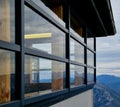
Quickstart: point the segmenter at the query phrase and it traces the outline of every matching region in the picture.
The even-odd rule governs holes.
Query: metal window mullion
[[[96,53],[96,52],[87,46],[87,48],[90,52],[95,53]]]
[[[15,44],[2,41],[0,41],[0,49],[3,49],[11,51],[20,51],[20,46]]]
[[[96,82],[96,54],[95,52],[94,54],[94,68],[95,66],[94,73],[94,82]],[[94,37],[94,51],[96,52],[96,37]]]
[[[78,38],[72,34],[73,35],[70,35],[72,39],[73,39],[83,46],[86,46],[86,44],[81,41],[80,38]]]
[[[66,88],[70,89],[70,0],[67,0],[67,3],[63,5],[63,20],[64,20],[66,24],[66,28],[68,29],[68,33],[66,33],[66,46],[65,44],[66,48],[66,59],[68,59],[68,63],[66,63]]]
[[[39,50],[29,49],[31,48],[25,48],[24,50],[25,54],[29,55],[43,58],[47,59],[54,60],[62,62],[66,63],[64,62],[68,62],[68,59],[65,59],[65,58],[54,55],[43,52]]]
[[[84,40],[84,41],[86,45],[84,49],[84,61],[86,65],[85,70],[85,83],[87,86],[87,29],[85,27],[83,32]]]
[[[16,80],[16,85],[15,83],[16,90],[16,94],[15,92],[16,96],[16,99],[19,100],[20,100],[20,105],[23,106],[24,100],[24,0],[15,0],[15,29],[16,27],[15,32],[15,36],[16,36],[15,40],[16,44],[18,44],[20,47],[20,52],[16,52],[16,58],[15,56],[16,64],[16,68],[15,66],[16,74],[16,78],[15,76]]]
[[[86,67],[86,64],[85,64],[78,62],[74,61],[70,61],[70,63],[74,65]]]

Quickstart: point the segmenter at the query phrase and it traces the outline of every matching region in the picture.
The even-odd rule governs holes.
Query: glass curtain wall
[[[66,82],[65,84],[66,74],[66,64],[63,62],[56,61],[44,58],[26,55],[25,56],[25,98],[35,96],[41,95],[57,91],[62,90],[65,88]],[[66,34],[62,31],[46,20],[41,16],[36,13],[31,9],[26,6],[25,7],[25,25],[25,33],[24,37],[25,45],[24,43],[25,48],[28,48],[39,52],[47,56],[52,55],[56,56],[60,58],[64,58],[65,60],[65,50],[66,52],[65,45],[65,38]]]
[[[0,104],[6,103],[17,100],[21,100],[21,95],[23,101],[29,100],[26,98],[31,98],[39,96],[43,96],[49,93],[50,95],[60,91],[66,90],[69,88],[80,87],[88,83],[89,84],[94,83],[95,64],[94,60],[95,56],[94,47],[94,38],[88,38],[86,43],[85,41],[86,35],[83,27],[72,14],[69,18],[70,20],[69,30],[64,24],[68,24],[63,21],[64,18],[63,13],[64,9],[62,3],[58,0],[54,1],[54,5],[48,0],[39,0],[31,2],[26,0],[23,6],[25,11],[21,14],[24,15],[24,21],[20,20],[19,24],[21,24],[20,26],[16,26],[17,20],[15,12],[17,12],[17,9],[15,9],[15,3],[17,3],[17,0],[0,0]],[[24,22],[24,31],[21,30],[21,26]],[[41,10],[38,9],[39,5],[42,6]],[[41,11],[42,9],[45,10],[43,14]],[[24,38],[21,37],[24,32]],[[16,92],[20,91],[20,95]],[[34,2],[34,5],[29,4]],[[23,39],[25,41],[19,41]],[[19,76],[21,78],[15,78]],[[21,68],[17,67],[20,65]],[[49,16],[44,16],[47,14]],[[19,84],[16,83],[19,82]]]

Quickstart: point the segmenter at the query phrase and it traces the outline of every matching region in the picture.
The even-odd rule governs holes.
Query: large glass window
[[[65,63],[60,62],[56,61],[49,60],[41,58],[30,56],[26,55],[25,58],[25,97],[29,97],[36,96],[44,94],[49,93],[60,90],[64,89],[65,85],[65,81],[64,81],[66,76],[65,71]]]
[[[46,53],[56,55],[61,57],[65,57],[65,33],[64,33],[50,23],[36,13],[27,7],[25,5],[25,38],[24,36],[25,40],[25,47],[31,48],[34,49],[40,50]]]
[[[84,46],[83,46],[73,39],[71,37],[70,42],[70,59],[74,61],[81,62],[79,63],[84,63]]]
[[[15,99],[15,56],[14,52],[7,51],[2,49],[0,49],[0,103],[3,103],[11,101]]]
[[[84,77],[85,79],[84,72],[84,67],[75,65],[70,65],[70,86],[73,87],[81,85],[85,84],[84,83]]]
[[[13,42],[14,44],[15,40],[15,14],[14,10],[15,12],[14,0],[0,0],[0,40],[8,42]]]
[[[91,48],[93,51],[94,49],[94,38],[87,38],[87,46]]]
[[[92,68],[87,68],[87,83],[89,84],[94,82],[94,69]]]
[[[87,64],[91,66],[94,66],[94,53],[89,50],[87,50]]]

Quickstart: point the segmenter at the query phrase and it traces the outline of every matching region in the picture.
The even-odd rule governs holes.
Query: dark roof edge
[[[107,0],[108,7],[110,11],[109,12],[111,17],[110,17],[113,27],[114,33],[113,31],[114,35],[116,33],[115,22],[114,20],[112,8],[110,0]]]
[[[94,2],[92,1],[94,0],[91,0],[92,5],[95,10],[96,13],[100,23],[105,33],[105,37],[106,36],[108,35],[104,25],[102,20],[101,19],[101,18],[98,11],[97,10],[97,9]]]

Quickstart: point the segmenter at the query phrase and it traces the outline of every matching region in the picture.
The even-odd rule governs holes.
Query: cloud
[[[105,74],[120,76],[120,8],[119,3],[120,5],[120,0],[111,0],[113,12],[114,17],[115,21],[116,28],[117,32],[116,35],[106,37],[98,38],[97,39],[97,45],[96,43],[97,47],[97,73],[98,75]]]

